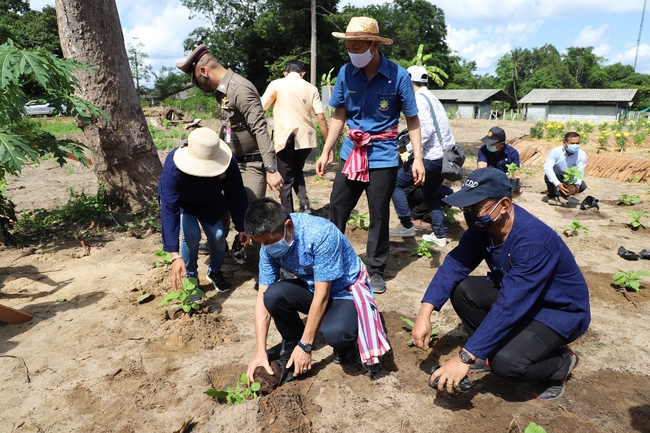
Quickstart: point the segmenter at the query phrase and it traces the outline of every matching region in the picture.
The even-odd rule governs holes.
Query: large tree
[[[95,151],[92,156],[93,167],[100,181],[105,186],[108,200],[117,206],[136,209],[156,196],[156,191],[161,165],[144,117],[132,78],[115,0],[56,0],[56,6],[61,44],[65,57],[77,60],[95,68],[97,72],[79,71],[78,78],[82,86],[81,96],[106,112],[110,118],[96,117],[87,125],[81,125],[86,144]]]

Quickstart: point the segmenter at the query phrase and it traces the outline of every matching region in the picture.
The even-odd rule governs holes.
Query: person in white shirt
[[[426,172],[425,181],[422,186],[426,205],[431,215],[433,234],[423,235],[423,239],[442,247],[446,246],[447,241],[446,236],[447,229],[444,224],[444,217],[438,195],[438,191],[444,179],[441,174],[443,157],[443,149],[455,142],[444,107],[440,102],[427,88],[428,74],[425,68],[421,66],[410,66],[408,70],[415,93],[421,130],[421,137],[423,160]],[[397,237],[415,237],[415,228],[411,218],[411,214],[405,190],[414,185],[414,181],[412,173],[412,159],[408,159],[400,168],[398,172],[396,187],[392,197],[396,213],[400,219],[400,223],[390,231],[390,236]],[[440,130],[436,132],[436,124],[432,115],[432,108]]]
[[[571,195],[568,186],[563,180],[566,169],[577,166],[583,178],[587,161],[587,153],[580,149],[580,135],[575,132],[567,132],[564,137],[563,145],[557,147],[551,150],[544,165],[544,180],[547,186],[548,194],[544,200],[552,204],[558,201],[560,195],[565,198]],[[578,188],[576,194],[584,191],[588,187],[582,179],[577,179],[575,184]]]

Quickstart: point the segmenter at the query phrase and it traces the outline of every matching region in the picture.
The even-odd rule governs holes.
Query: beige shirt
[[[285,77],[271,82],[262,96],[262,104],[265,111],[273,105],[274,125],[274,143],[276,152],[281,151],[286,145],[287,140],[292,132],[295,134],[295,149],[305,149],[317,147],[316,132],[311,116],[312,111],[315,115],[323,113],[322,103],[317,88],[306,81],[296,72],[291,72]]]

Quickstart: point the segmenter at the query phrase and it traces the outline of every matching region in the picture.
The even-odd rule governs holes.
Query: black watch
[[[459,355],[461,362],[469,365],[474,364],[475,360],[473,360],[468,352],[464,350],[464,348],[460,350]]]
[[[299,341],[297,344],[303,351],[307,353],[311,353],[313,349],[313,345],[308,343],[306,344]]]
[[[274,165],[270,165],[270,166],[265,167],[265,170],[269,173],[275,173],[276,171],[276,167]]]

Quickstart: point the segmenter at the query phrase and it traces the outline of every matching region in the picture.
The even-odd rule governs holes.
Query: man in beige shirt
[[[327,138],[328,128],[319,94],[317,88],[306,81],[302,78],[306,72],[305,64],[297,60],[291,60],[285,65],[284,78],[272,81],[267,88],[262,97],[262,104],[265,111],[273,105],[274,127],[274,141],[278,171],[285,182],[280,194],[282,206],[290,213],[294,211],[292,189],[296,192],[299,200],[301,212],[310,213],[309,199],[307,195],[303,168],[312,148],[317,147],[317,134],[312,121],[311,112],[315,114],[324,137]]]

